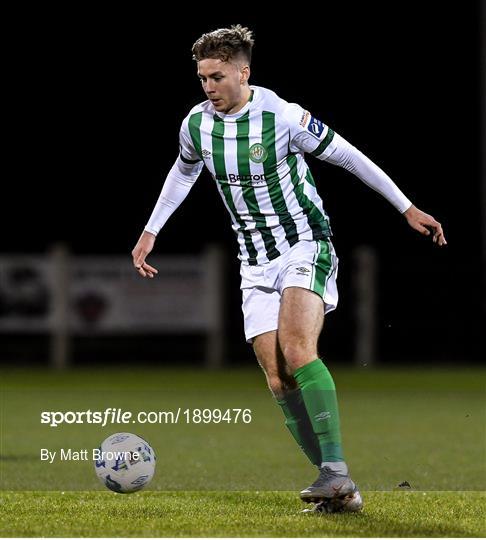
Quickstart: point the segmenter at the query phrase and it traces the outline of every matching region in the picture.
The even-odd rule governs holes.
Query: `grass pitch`
[[[156,492],[150,491],[125,496],[104,492],[8,492],[1,496],[2,513],[0,519],[2,536],[119,537],[196,537],[200,536],[219,537],[344,537],[480,537],[486,534],[484,519],[486,512],[486,498],[478,492],[457,493],[445,492],[410,492],[404,493],[364,492],[366,507],[360,514],[336,514],[322,516],[299,514],[302,506],[296,499],[295,493],[283,492]]]
[[[314,480],[316,474],[283,426],[283,416],[266,388],[262,374],[257,368],[213,373],[193,370],[120,369],[115,371],[79,370],[63,373],[43,371],[2,370],[1,377],[0,459],[0,530],[3,536],[424,536],[485,536],[486,437],[485,370],[394,370],[332,370],[338,390],[346,458],[365,499],[365,510],[360,515],[301,516],[303,505],[298,499],[298,490]],[[148,491],[122,496],[107,491],[96,479],[91,461],[41,462],[39,449],[94,448],[107,436],[118,431],[132,431],[147,439],[156,451],[158,459],[156,475]],[[40,411],[68,411],[103,410],[110,406],[129,411],[163,411],[241,408],[251,410],[251,423],[199,423],[180,421],[154,424],[133,423],[128,425],[63,424],[55,428],[40,423]],[[412,486],[406,490],[397,486],[405,481]]]

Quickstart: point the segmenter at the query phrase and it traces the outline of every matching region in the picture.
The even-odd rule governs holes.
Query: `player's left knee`
[[[301,367],[313,361],[317,356],[314,346],[310,346],[309,344],[296,342],[295,343],[289,342],[282,347],[282,351],[287,364],[290,368],[292,372]]]

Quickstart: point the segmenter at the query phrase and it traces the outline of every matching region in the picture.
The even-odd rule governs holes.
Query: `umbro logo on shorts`
[[[310,271],[310,270],[304,267],[300,267],[296,268],[298,274],[303,275],[307,275]]]
[[[211,156],[211,152],[209,150],[203,149],[202,152],[203,157],[205,158],[209,158]]]

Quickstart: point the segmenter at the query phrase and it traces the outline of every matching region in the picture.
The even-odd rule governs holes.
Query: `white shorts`
[[[324,313],[328,313],[336,308],[338,301],[337,280],[338,260],[333,246],[329,238],[316,241],[301,240],[282,255],[270,262],[254,266],[242,264],[240,270],[243,301],[242,305],[246,340],[249,344],[257,336],[266,332],[278,329],[278,320],[281,297],[285,288],[293,286],[300,287],[313,291],[323,298]]]

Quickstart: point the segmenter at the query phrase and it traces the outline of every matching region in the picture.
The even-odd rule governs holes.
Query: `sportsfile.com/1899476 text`
[[[98,424],[103,427],[109,424],[176,424],[180,423],[189,424],[235,424],[240,423],[249,424],[252,420],[252,409],[234,408],[221,409],[217,408],[184,408],[180,407],[171,411],[140,411],[136,413],[125,411],[120,408],[109,408],[102,411],[93,411],[89,409],[85,411],[41,411],[41,424],[46,424],[52,427],[57,427],[62,424]]]

